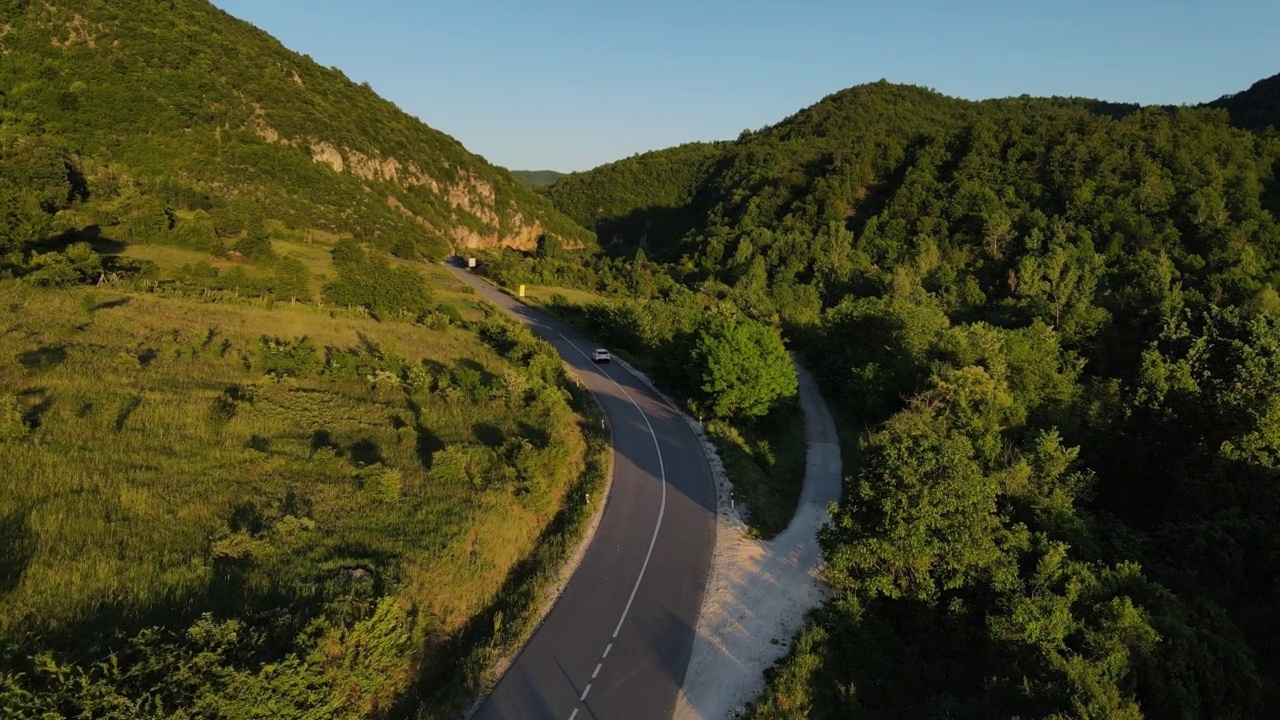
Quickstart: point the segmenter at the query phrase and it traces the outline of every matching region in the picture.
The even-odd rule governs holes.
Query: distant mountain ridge
[[[685,235],[734,226],[745,219],[754,224],[771,214],[776,222],[785,219],[798,203],[812,216],[815,200],[832,220],[874,210],[878,193],[897,183],[915,145],[962,131],[973,124],[1002,123],[1017,117],[1068,119],[1098,117],[1120,120],[1143,111],[1169,113],[1226,109],[1234,126],[1251,129],[1280,124],[1280,75],[1259,82],[1247,91],[1195,107],[1152,107],[1074,97],[1012,97],[973,101],[944,95],[930,88],[879,81],[837,91],[777,122],[755,131],[744,131],[735,141],[693,143],[637,155],[559,178],[542,192],[579,224],[595,229],[601,246],[642,244],[670,260],[697,248],[679,242]]]
[[[540,188],[548,186],[560,178],[567,174],[551,170],[513,170],[510,171],[513,176],[523,181],[536,188]]]
[[[202,0],[155,2],[144,0],[7,0],[0,23],[0,84],[7,127],[26,126],[25,134],[54,138],[84,161],[91,181],[100,184],[106,167],[124,175],[145,195],[161,195],[171,211],[195,210],[191,202],[173,203],[174,196],[203,198],[195,206],[227,204],[239,199],[257,203],[269,216],[296,227],[313,226],[389,245],[409,238],[438,255],[445,247],[533,247],[542,233],[554,233],[571,247],[591,238],[524,183],[378,96],[370,87],[285,48],[271,36]],[[158,185],[172,186],[167,193],[153,192]]]
[[[1280,73],[1258,81],[1246,90],[1228,95],[1206,104],[1205,106],[1226,109],[1230,115],[1232,123],[1239,127],[1256,130],[1268,127],[1280,127]]]

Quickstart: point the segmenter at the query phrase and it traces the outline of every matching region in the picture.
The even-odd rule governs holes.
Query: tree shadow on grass
[[[522,436],[530,442],[536,449],[541,450],[545,449],[551,444],[551,439],[549,434],[546,429],[535,426],[525,421],[518,421],[517,426]]]
[[[380,354],[380,344],[362,332],[357,332],[357,336],[359,340],[362,349],[367,353],[371,355],[376,355]]]
[[[505,434],[501,429],[494,425],[486,423],[478,423],[473,426],[473,432],[476,438],[482,443],[490,447],[496,448],[501,446],[505,441]]]
[[[31,388],[18,393],[18,398],[24,402],[31,403],[22,413],[22,422],[33,432],[41,427],[44,416],[52,406],[53,401],[44,388]]]
[[[18,362],[28,371],[46,371],[64,363],[69,358],[65,346],[59,345],[52,345],[17,354]]]
[[[490,385],[498,380],[498,377],[492,373],[482,364],[470,358],[461,358],[455,362],[456,368],[474,372],[479,374],[482,380],[485,385]]]
[[[377,443],[371,440],[366,438],[357,441],[350,446],[349,451],[350,457],[355,464],[359,466],[365,466],[372,465],[383,462],[384,460],[381,450]]]
[[[26,529],[26,512],[14,511],[0,518],[0,596],[10,593],[16,588],[35,554],[36,546],[34,539]]]
[[[96,311],[115,308],[125,305],[132,301],[130,297],[122,297],[111,300],[101,302],[96,304],[92,307],[92,311]]]
[[[122,432],[125,426],[132,415],[143,402],[143,398],[139,395],[133,395],[127,400],[122,408],[117,414],[114,424],[114,428],[117,433]]]
[[[428,427],[422,422],[422,407],[411,398],[406,398],[406,403],[414,418],[413,428],[417,436],[416,449],[419,461],[424,471],[430,471],[432,464],[432,458],[435,453],[445,447],[444,442]]]
[[[331,433],[327,430],[320,429],[313,432],[310,442],[310,450],[313,455],[318,451],[322,449],[328,449],[334,452],[334,454],[340,457],[344,456],[343,448],[332,437]]]

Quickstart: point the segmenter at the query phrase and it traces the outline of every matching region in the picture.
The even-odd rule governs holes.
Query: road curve
[[[594,537],[579,566],[539,628],[473,716],[473,720],[563,720],[664,719],[672,717],[690,657],[715,542],[715,489],[702,446],[683,419],[640,380],[617,364],[596,365],[589,359],[593,344],[564,324],[527,307],[465,270],[450,265],[450,270],[488,301],[514,316],[553,346],[599,400],[612,427],[615,459],[612,487]]]

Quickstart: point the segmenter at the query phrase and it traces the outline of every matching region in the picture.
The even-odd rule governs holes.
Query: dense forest
[[[1259,81],[1243,92],[1226,95],[1208,104],[1211,107],[1224,108],[1229,112],[1232,124],[1249,129],[1260,129],[1270,127],[1280,127],[1280,74]]]
[[[536,188],[541,188],[546,187],[565,175],[565,173],[549,170],[524,171],[520,170],[514,170],[510,173],[515,177],[523,181]]]
[[[551,233],[573,245],[589,240],[589,233],[556,211],[535,190],[377,96],[369,86],[290,51],[272,37],[201,0],[61,0],[54,2],[4,0],[0,5],[0,129],[6,147],[17,148],[45,171],[72,157],[78,170],[77,193],[93,187],[94,203],[60,217],[58,230],[87,231],[118,239],[210,246],[229,245],[258,217],[278,221],[293,231],[353,234],[404,257],[443,258],[452,247],[510,244],[530,247],[542,233]]]
[[[1016,98],[971,102],[884,82],[850,88],[735,142],[654,152],[561,179],[545,191],[568,215],[598,231],[605,253],[506,253],[489,260],[509,280],[578,287],[628,299],[585,310],[627,343],[660,351],[706,324],[707,311],[728,304],[757,323],[777,328],[817,373],[846,430],[847,477],[842,499],[821,539],[834,598],[815,614],[751,712],[755,718],[1117,717],[1253,718],[1280,712],[1280,249],[1280,147],[1272,79],[1208,107],[1142,107],[1071,98]]]

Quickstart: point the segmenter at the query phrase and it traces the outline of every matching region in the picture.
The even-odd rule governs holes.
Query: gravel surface
[[[718,506],[717,531],[712,568],[688,668],[675,713],[676,720],[722,720],[735,716],[765,688],[764,672],[786,654],[792,639],[804,625],[807,613],[828,598],[821,576],[821,552],[815,539],[818,529],[829,520],[828,504],[839,499],[842,479],[841,456],[834,423],[812,377],[796,364],[800,382],[800,400],[805,416],[807,450],[804,486],[797,511],[787,529],[769,542],[749,538],[746,526],[733,503],[733,488],[713,443],[706,437],[698,421],[684,417],[703,443],[717,486]],[[651,387],[655,387],[647,377],[617,359]]]

